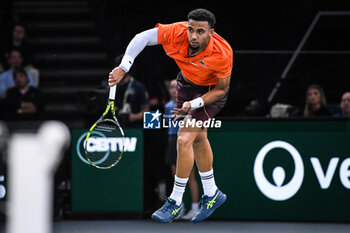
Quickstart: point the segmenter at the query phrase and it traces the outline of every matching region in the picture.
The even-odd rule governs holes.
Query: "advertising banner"
[[[143,134],[141,129],[125,129],[125,148],[123,157],[119,163],[113,168],[104,170],[95,168],[84,158],[84,142],[88,129],[77,129],[72,131],[72,211],[81,212],[143,212]],[[100,145],[95,144],[97,151]],[[107,143],[113,143],[110,139]]]
[[[214,214],[214,218],[234,219],[324,221],[350,221],[350,216],[348,212],[350,205],[350,121],[335,120],[331,121],[281,121],[246,121],[224,122],[222,129],[209,130],[208,137],[213,149],[214,157],[214,169],[216,182],[221,190],[227,194],[227,202]]]

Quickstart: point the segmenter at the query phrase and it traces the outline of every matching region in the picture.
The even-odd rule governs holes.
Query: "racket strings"
[[[90,133],[91,136],[88,139],[85,146],[85,153],[87,158],[92,165],[99,168],[109,168],[117,164],[121,158],[124,150],[124,136],[123,132],[120,127],[118,127],[117,123],[109,119],[102,122],[98,123],[94,129]]]
[[[97,125],[95,129],[95,130],[104,131],[111,132],[117,128],[117,126],[115,125],[113,125],[101,123],[102,124]]]

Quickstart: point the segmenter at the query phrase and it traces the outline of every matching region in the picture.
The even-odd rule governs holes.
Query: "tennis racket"
[[[86,158],[92,166],[101,169],[109,169],[113,167],[121,160],[124,150],[125,141],[124,137],[124,133],[116,117],[114,101],[115,100],[116,84],[110,88],[108,104],[104,112],[100,118],[94,123],[87,134],[84,145],[85,155]]]

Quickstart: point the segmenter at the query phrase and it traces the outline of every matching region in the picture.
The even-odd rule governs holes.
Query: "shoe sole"
[[[182,215],[182,213],[180,214],[176,217],[172,219],[169,221],[163,221],[156,216],[154,215],[151,216],[151,218],[157,222],[162,223],[166,223],[170,224],[171,223],[175,220],[181,217]]]

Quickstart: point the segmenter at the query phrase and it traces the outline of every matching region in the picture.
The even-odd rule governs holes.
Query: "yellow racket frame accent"
[[[97,168],[102,169],[109,169],[113,167],[117,164],[118,164],[122,157],[124,152],[125,147],[124,142],[124,132],[119,123],[116,117],[115,112],[116,109],[115,108],[114,102],[113,100],[109,100],[109,102],[104,112],[100,118],[92,125],[85,139],[85,143],[87,144],[87,142],[91,134],[91,133],[97,125],[99,123],[103,121],[111,121],[108,119],[104,119],[105,117],[108,113],[110,111],[112,112],[112,116],[114,121],[119,128],[123,137],[123,145],[120,156],[119,157],[116,162],[111,165],[107,167],[101,167],[95,164],[91,161],[90,160],[88,156],[86,156],[87,159],[91,165]],[[85,152],[86,154],[86,149]]]

